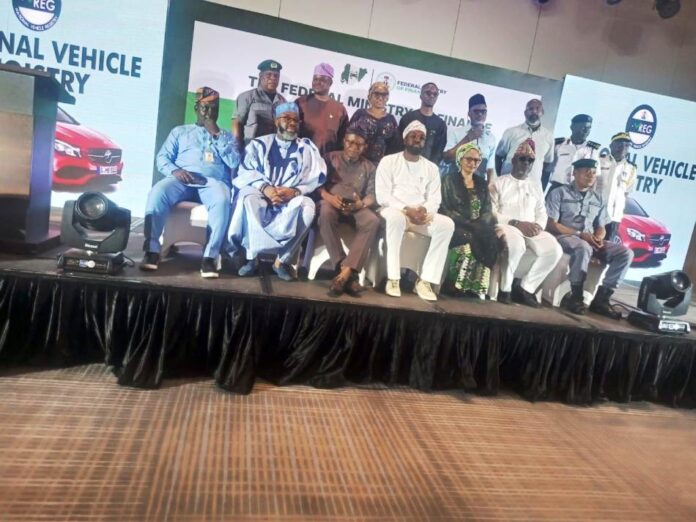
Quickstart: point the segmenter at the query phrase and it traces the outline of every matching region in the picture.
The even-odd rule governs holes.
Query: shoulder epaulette
[[[591,141],[587,141],[586,144],[589,147],[594,149],[598,149],[601,145],[599,143]]]
[[[555,145],[559,145],[563,143],[566,139],[562,137],[558,138],[555,138]]]

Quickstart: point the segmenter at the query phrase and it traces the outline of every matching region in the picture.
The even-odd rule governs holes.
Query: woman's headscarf
[[[480,148],[473,142],[469,142],[462,145],[456,150],[455,157],[456,164],[458,169],[461,170],[461,162],[466,153],[472,150],[475,150],[481,154]]]

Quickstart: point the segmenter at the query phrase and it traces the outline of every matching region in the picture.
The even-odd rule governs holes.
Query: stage
[[[460,389],[480,394],[494,395],[500,390],[511,390],[530,400],[558,400],[574,404],[587,404],[606,399],[617,401],[648,400],[681,407],[696,405],[696,335],[678,336],[656,335],[634,328],[625,321],[617,322],[590,314],[580,317],[546,306],[539,309],[472,300],[442,297],[435,303],[424,302],[412,293],[396,299],[369,289],[358,299],[345,296],[336,299],[328,295],[329,279],[286,283],[274,276],[241,278],[226,272],[218,280],[204,280],[199,276],[200,250],[185,246],[176,256],[163,260],[158,271],[151,274],[129,266],[121,275],[109,277],[86,274],[56,274],[56,250],[35,258],[0,254],[0,366],[32,366],[60,367],[101,361],[111,367],[120,385],[157,389],[166,378],[208,375],[223,389],[244,394],[252,392],[255,380],[262,379],[278,385],[298,383],[324,388],[370,383],[408,386],[420,390]],[[139,262],[142,236],[135,231],[126,254]]]

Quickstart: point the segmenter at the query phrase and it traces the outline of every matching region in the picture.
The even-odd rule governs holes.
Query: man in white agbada
[[[244,159],[233,182],[234,187],[239,190],[230,226],[230,244],[233,252],[245,248],[247,262],[238,271],[239,276],[249,276],[254,274],[257,264],[257,255],[264,253],[278,254],[273,269],[280,278],[288,281],[294,279],[294,273],[290,265],[313,221],[315,213],[315,204],[307,195],[324,183],[326,176],[326,165],[315,145],[308,138],[297,138],[299,127],[299,111],[295,103],[281,103],[274,110],[277,133],[254,138],[246,147]]]
[[[554,236],[545,231],[548,218],[540,182],[528,176],[536,159],[534,140],[528,139],[518,146],[512,158],[512,170],[510,175],[498,177],[490,189],[492,208],[496,216],[507,247],[507,256],[501,260],[501,282],[498,298],[499,302],[510,303],[511,299],[516,302],[537,308],[539,304],[534,294],[545,278],[554,268],[563,254],[562,248]],[[520,279],[514,279],[514,275],[523,256],[528,249],[534,257],[533,263],[527,273]]]
[[[437,213],[441,202],[441,187],[439,171],[435,164],[421,156],[425,144],[426,128],[420,121],[414,120],[403,131],[405,151],[383,157],[376,170],[376,199],[381,208],[380,212],[386,222],[387,294],[396,297],[400,297],[400,255],[402,239],[406,230],[411,230],[426,236],[430,236],[431,240],[415,290],[422,299],[433,301],[437,299],[431,285],[440,283],[450,240],[454,231],[454,223],[450,218]]]

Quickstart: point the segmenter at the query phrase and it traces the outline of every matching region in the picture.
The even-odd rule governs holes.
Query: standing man
[[[380,226],[381,220],[374,210],[376,205],[375,192],[375,165],[363,156],[366,146],[366,139],[361,130],[356,128],[348,128],[343,143],[343,150],[331,152],[326,156],[327,166],[327,183],[319,189],[320,196],[318,224],[321,236],[327,248],[332,264],[336,267],[338,273],[331,283],[331,294],[337,296],[345,292],[351,295],[357,295],[358,288],[357,277],[363,267]],[[340,222],[348,222],[355,226],[356,233],[350,245],[348,255],[345,254],[337,229]]]
[[[511,299],[518,303],[534,307],[539,306],[535,293],[546,277],[554,268],[562,256],[563,252],[561,246],[552,235],[545,231],[548,219],[541,184],[530,177],[536,159],[535,144],[531,139],[527,139],[517,147],[512,158],[512,170],[509,175],[498,177],[490,188],[492,208],[498,222],[498,227],[503,233],[507,249],[507,259],[501,263],[501,283],[497,301],[509,303]],[[520,279],[514,279],[514,275],[523,256],[528,249],[535,258],[528,272]]]
[[[550,178],[550,185],[549,192],[560,185],[570,184],[573,179],[573,163],[581,159],[588,159],[599,160],[600,144],[592,141],[587,141],[592,127],[592,117],[586,114],[578,114],[572,118],[570,127],[571,131],[571,135],[569,139],[559,138],[555,139],[555,156],[553,168]],[[543,181],[544,189],[547,183]]]
[[[434,106],[439,96],[439,88],[435,83],[430,82],[422,85],[420,94],[421,104],[420,108],[406,113],[401,119],[399,123],[399,131],[402,135],[404,130],[412,121],[417,120],[424,124],[426,128],[426,141],[422,156],[439,166],[447,142],[447,127],[443,119],[434,114]]]
[[[536,158],[529,174],[529,179],[538,183],[541,188],[543,177],[547,179],[553,167],[554,153],[554,142],[552,133],[541,125],[541,118],[544,113],[542,102],[538,99],[532,99],[527,104],[524,112],[525,122],[505,130],[496,150],[496,171],[501,175],[510,173],[512,169],[512,159],[518,147],[527,140],[531,139],[535,144]]]
[[[430,285],[440,283],[450,241],[454,231],[454,222],[448,217],[437,213],[442,197],[439,171],[436,165],[421,156],[425,145],[426,127],[417,120],[410,123],[403,132],[405,151],[385,156],[378,165],[376,175],[376,193],[377,201],[381,208],[380,212],[386,223],[387,277],[386,294],[395,297],[400,297],[400,255],[402,239],[406,230],[411,230],[431,238],[419,279],[414,288],[419,297],[434,302],[437,298]]]
[[[274,60],[268,59],[258,64],[259,76],[257,88],[242,92],[237,98],[235,111],[230,128],[237,139],[241,150],[253,139],[257,137],[275,133],[273,107],[286,101],[284,97],[277,92],[282,65]]]
[[[230,225],[230,243],[233,250],[245,249],[247,262],[238,271],[239,276],[249,276],[254,274],[257,264],[257,255],[264,253],[278,254],[273,269],[280,278],[287,281],[295,279],[290,265],[313,221],[315,213],[315,204],[307,195],[324,183],[326,175],[326,165],[313,143],[305,138],[297,138],[299,127],[299,111],[296,104],[287,102],[275,107],[277,133],[254,139],[246,146],[244,159],[232,184],[238,189],[237,201]]]
[[[606,226],[606,241],[614,241],[618,233],[618,229],[624,214],[626,198],[633,189],[637,178],[637,166],[626,158],[632,142],[629,134],[625,132],[614,134],[611,140],[609,153],[604,152],[600,158],[600,164],[601,172],[597,179],[596,189],[601,195],[607,206],[607,211],[611,220]]]
[[[487,112],[486,100],[482,94],[476,94],[469,99],[469,110],[468,115],[470,122],[468,126],[463,128],[450,128],[448,132],[448,139],[444,156],[444,160],[451,165],[454,165],[456,152],[459,147],[466,143],[474,142],[481,152],[482,160],[476,172],[491,184],[495,176],[495,154],[497,141],[495,137],[486,126]]]
[[[550,191],[547,195],[548,230],[556,236],[564,252],[570,255],[569,279],[571,286],[571,294],[560,304],[574,314],[584,314],[587,310],[583,298],[583,287],[590,261],[593,256],[608,264],[608,269],[589,308],[593,312],[615,319],[620,319],[622,314],[612,309],[609,299],[628,269],[633,258],[633,252],[622,245],[605,241],[605,226],[610,220],[600,195],[592,189],[596,180],[597,160],[587,158],[578,160],[573,163],[573,182]]]
[[[333,81],[334,69],[329,63],[320,63],[315,67],[312,82],[312,93],[301,96],[295,100],[300,112],[300,137],[309,138],[316,146],[323,156],[332,151],[340,149],[348,122],[347,112],[342,103],[334,100],[328,95]]]
[[[181,201],[203,202],[208,213],[208,238],[204,250],[200,274],[205,278],[218,278],[218,257],[224,242],[231,211],[231,171],[239,165],[239,156],[236,140],[232,134],[219,128],[216,122],[219,110],[219,93],[208,87],[202,87],[196,90],[195,112],[197,116],[196,124],[178,126],[172,130],[159,151],[156,160],[158,169],[165,177],[151,188],[145,209],[144,246],[145,255],[139,267],[144,270],[157,270],[161,247],[159,240],[171,208]]]

